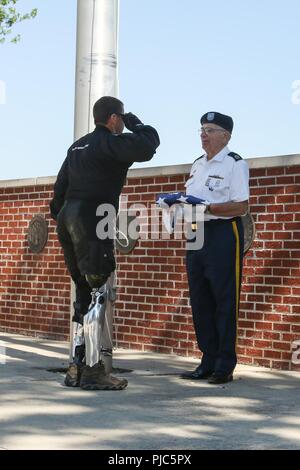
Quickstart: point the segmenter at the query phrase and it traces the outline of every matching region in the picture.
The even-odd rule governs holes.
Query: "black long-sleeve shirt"
[[[153,127],[146,125],[138,125],[133,133],[125,133],[118,135],[112,134],[108,128],[98,125],[93,132],[86,135],[74,143],[69,149],[65,160],[58,174],[54,187],[54,196],[50,204],[50,210],[52,216],[55,220],[66,199],[76,199],[112,204],[118,211],[119,197],[126,179],[128,168],[135,162],[150,161],[160,143],[157,131]]]

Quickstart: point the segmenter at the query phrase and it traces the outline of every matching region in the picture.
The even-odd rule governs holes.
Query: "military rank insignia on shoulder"
[[[202,155],[196,159],[193,163],[193,164],[197,161],[201,159],[206,155],[204,154]]]
[[[233,152],[229,152],[231,153],[228,153],[228,156],[232,157],[235,161],[243,160],[241,156]]]

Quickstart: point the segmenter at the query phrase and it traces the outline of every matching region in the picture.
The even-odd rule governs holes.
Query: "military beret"
[[[201,125],[205,123],[208,123],[215,124],[221,127],[231,133],[233,129],[233,119],[229,116],[216,112],[208,112],[202,116],[200,121]]]

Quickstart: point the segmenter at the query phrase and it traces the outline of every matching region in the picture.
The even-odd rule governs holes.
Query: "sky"
[[[125,110],[133,112],[145,123],[153,125],[160,133],[161,145],[152,161],[133,167],[172,165],[191,163],[203,153],[198,132],[201,116],[208,111],[218,111],[232,116],[235,124],[230,148],[245,158],[281,155],[300,154],[300,0],[275,1],[271,0],[216,0],[212,2],[200,0],[120,0],[119,63],[119,97],[125,104]],[[0,46],[0,180],[56,175],[73,140],[76,39],[76,0],[19,0],[18,9],[25,12],[37,6],[39,16],[15,27],[14,33],[21,33],[21,42],[13,45],[7,41]]]

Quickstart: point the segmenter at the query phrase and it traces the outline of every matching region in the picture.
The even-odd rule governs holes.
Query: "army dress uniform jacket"
[[[232,153],[226,145],[212,160],[207,160],[206,153],[194,161],[191,169],[190,176],[186,183],[186,194],[200,198],[212,203],[241,202],[249,199],[249,169],[247,163],[237,154],[233,152]],[[204,221],[219,219],[228,219],[228,217],[217,217],[209,213],[204,215]]]

